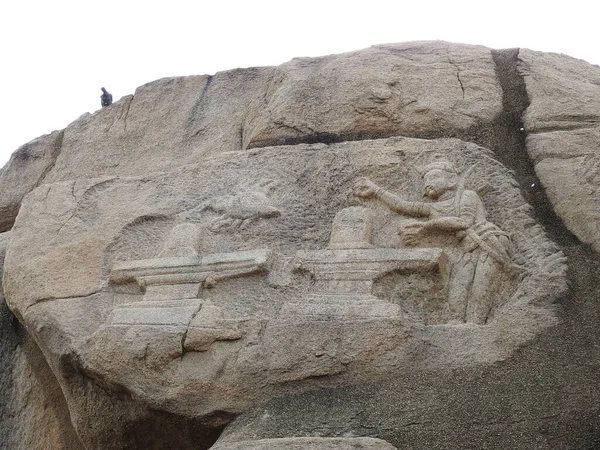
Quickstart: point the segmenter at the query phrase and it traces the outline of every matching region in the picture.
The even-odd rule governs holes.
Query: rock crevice
[[[521,191],[527,202],[533,206],[535,217],[544,227],[554,240],[561,244],[577,244],[577,238],[567,229],[562,220],[555,212],[552,204],[546,194],[544,186],[537,176],[534,166],[529,156],[526,143],[528,131],[524,128],[523,115],[529,106],[530,102],[523,76],[518,69],[519,48],[502,50],[492,50],[492,54],[496,67],[496,71],[503,93],[503,110],[501,114],[496,120],[501,129],[491,147],[499,161],[514,171],[516,178],[519,182]]]

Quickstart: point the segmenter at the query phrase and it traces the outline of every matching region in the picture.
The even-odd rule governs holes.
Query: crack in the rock
[[[127,130],[127,120],[131,105],[134,99],[134,96],[132,95],[128,103],[127,104],[125,111],[123,115],[124,128],[124,132],[128,131]]]
[[[62,149],[63,142],[64,138],[65,131],[64,129],[59,131],[52,150],[50,155],[51,159],[50,162],[43,171],[36,183],[34,188],[40,186],[50,171],[52,170],[56,163],[56,161]]]
[[[195,117],[203,111],[202,104],[204,103],[207,92],[213,80],[214,76],[212,75],[208,75],[206,81],[203,86],[198,98],[192,108],[188,119],[187,128],[193,128],[196,123],[201,122]],[[202,132],[204,128],[200,128],[195,130],[191,135],[195,137],[199,136]]]
[[[456,63],[451,59],[450,54],[449,48],[446,48],[446,53],[448,60],[449,64],[451,64],[456,70],[456,76],[462,91],[462,98],[464,101],[465,97],[465,89],[462,81],[460,77],[460,68],[457,63]]]
[[[242,151],[244,150],[243,139],[243,127],[240,127],[238,135],[239,135],[239,150]]]
[[[124,119],[124,133],[126,130],[126,125],[127,115],[129,111],[129,108],[134,97],[133,95],[129,95],[120,100],[118,104],[120,107],[118,113],[116,117],[112,123],[106,130],[106,132],[110,132],[115,125],[122,119]],[[117,106],[117,104],[114,105]]]
[[[192,315],[181,338],[181,350],[180,359],[183,359],[185,352],[185,344],[187,337],[188,332],[191,325],[193,321],[202,308],[202,304],[200,304],[197,309]]]
[[[540,126],[536,124],[535,127],[528,130],[528,134],[539,134],[555,132],[566,131],[572,131],[588,129],[593,129],[598,127],[598,122],[590,122],[586,123],[582,121],[581,123],[565,122],[565,124],[556,124],[542,125]]]
[[[30,309],[38,305],[50,302],[66,300],[78,299],[82,299],[90,297],[101,292],[101,289],[99,289],[88,293],[77,295],[66,296],[56,297],[51,296],[49,297],[43,297],[36,300],[32,303],[26,306],[22,313],[23,318],[27,314]]]
[[[534,166],[528,154],[526,146],[526,131],[523,124],[523,115],[530,103],[523,75],[519,73],[517,66],[518,62],[519,49],[491,50],[497,76],[502,90],[503,98],[503,112],[496,118],[491,138],[484,136],[484,142],[479,144],[492,149],[498,160],[513,171],[520,186],[521,192],[527,202],[533,206],[535,220],[542,224],[551,237],[558,243],[565,245],[578,243],[578,239],[569,231],[561,219],[556,213],[546,194],[544,187],[536,175]]]
[[[293,136],[270,139],[255,140],[249,143],[246,148],[248,150],[276,146],[282,146],[302,144],[331,144],[352,141],[357,141],[377,139],[382,139],[394,137],[405,137],[427,139],[431,139],[449,137],[446,133],[432,131],[421,133],[408,133],[397,130],[355,130],[344,132],[319,132],[293,137]]]
[[[462,91],[462,97],[464,101],[465,95],[465,89],[463,85],[462,81],[460,77],[460,71],[461,70],[457,69],[457,73],[456,75]]]
[[[75,181],[73,181],[71,187],[71,196],[74,200],[75,202],[73,206],[73,208],[70,215],[67,219],[67,220],[62,223],[56,233],[55,239],[56,237],[57,239],[59,235],[64,226],[66,226],[69,221],[75,216],[77,210],[78,200],[76,196],[75,195]]]
[[[287,124],[283,120],[279,121],[274,121],[274,124],[281,128],[289,129],[290,130],[295,132],[299,134],[306,134],[310,135],[315,134],[315,130],[309,126],[308,125],[304,125],[305,131],[301,126],[297,126],[292,124]]]

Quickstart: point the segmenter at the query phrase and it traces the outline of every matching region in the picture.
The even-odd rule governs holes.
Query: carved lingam
[[[144,291],[143,301],[119,306],[113,311],[109,321],[111,326],[153,326],[165,329],[171,327],[186,329],[186,344],[198,351],[205,351],[216,340],[233,340],[241,338],[242,333],[238,328],[239,320],[225,318],[221,309],[211,301],[201,298],[202,290],[214,287],[216,283],[229,279],[242,277],[266,275],[270,251],[262,249],[234,252],[199,255],[195,249],[195,244],[198,239],[196,226],[185,223],[173,228],[158,258],[143,260],[116,262],[110,274],[110,281],[115,284],[135,281]]]
[[[303,302],[285,303],[280,314],[307,316],[323,320],[333,318],[351,320],[366,318],[400,316],[400,306],[381,300],[372,294],[373,282],[389,272],[398,271],[406,273],[438,270],[441,249],[373,248],[371,242],[372,220],[370,210],[362,207],[350,207],[338,212],[333,221],[329,249],[313,251],[297,251],[296,256],[296,270],[309,272],[314,278],[314,284]]]

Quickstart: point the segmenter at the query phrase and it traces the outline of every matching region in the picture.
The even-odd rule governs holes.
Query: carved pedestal
[[[399,306],[383,301],[372,295],[373,282],[387,273],[394,271],[407,272],[437,270],[441,253],[441,249],[410,249],[373,248],[369,249],[353,249],[310,251],[299,251],[296,256],[297,269],[308,271],[314,278],[314,284],[310,292],[302,302],[285,304],[280,313],[284,315],[292,315],[311,316],[316,319],[339,318],[350,319],[399,316],[400,312]]]
[[[187,257],[169,257],[116,263],[111,272],[110,279],[112,283],[121,283],[135,281],[145,292],[143,301],[120,306],[114,310],[110,319],[110,325],[136,325],[188,327],[193,321],[211,323],[222,318],[222,313],[217,306],[199,298],[203,288],[210,288],[216,283],[227,279],[254,275],[265,274],[269,253],[266,249]]]

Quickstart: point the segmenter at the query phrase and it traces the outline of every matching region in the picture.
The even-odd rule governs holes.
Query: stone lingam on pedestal
[[[332,318],[351,320],[401,316],[400,306],[381,300],[372,294],[373,282],[388,273],[395,271],[406,274],[427,271],[438,271],[441,249],[433,248],[410,249],[406,248],[374,248],[371,242],[372,218],[370,209],[355,206],[346,208],[337,213],[333,222],[329,250],[300,251],[296,253],[296,270],[309,272],[314,280],[314,284],[303,302],[286,302],[281,311],[281,315],[308,316],[316,320],[327,320]]]
[[[270,252],[264,249],[200,255],[188,241],[196,239],[198,232],[194,224],[184,223],[173,228],[158,258],[120,262],[115,263],[110,274],[110,283],[117,284],[135,282],[144,290],[143,301],[118,306],[112,313],[109,319],[109,326],[147,326],[186,331],[186,342],[199,351],[205,350],[216,340],[236,340],[242,338],[242,333],[239,329],[239,320],[225,318],[221,309],[211,301],[202,298],[202,289],[210,289],[217,283],[234,278],[266,275]]]

